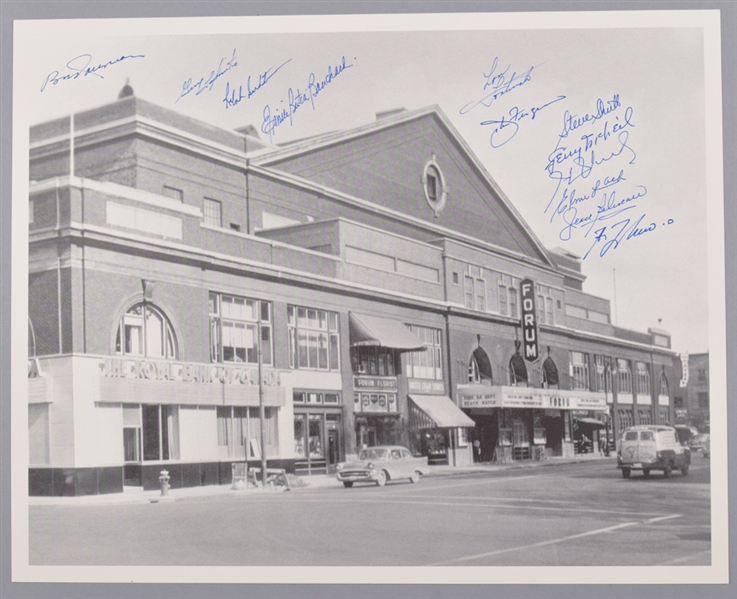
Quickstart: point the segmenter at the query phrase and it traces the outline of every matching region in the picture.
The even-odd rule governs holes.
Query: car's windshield
[[[364,449],[359,453],[359,460],[373,460],[386,459],[388,452],[386,449],[370,448]]]

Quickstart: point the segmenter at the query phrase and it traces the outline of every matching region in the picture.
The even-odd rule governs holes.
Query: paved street
[[[41,565],[88,565],[413,566],[445,565],[460,566],[709,565],[710,557],[709,460],[695,454],[690,475],[664,479],[660,473],[623,479],[611,460],[543,467],[425,477],[418,485],[399,480],[382,488],[370,486],[307,488],[281,493],[225,493],[209,497],[194,497],[166,503],[35,505],[30,508],[30,563]]]

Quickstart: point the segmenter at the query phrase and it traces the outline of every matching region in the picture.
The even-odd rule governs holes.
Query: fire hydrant
[[[170,486],[169,484],[170,478],[169,474],[167,470],[162,470],[160,473],[159,480],[161,487],[161,496],[167,496],[169,491]]]

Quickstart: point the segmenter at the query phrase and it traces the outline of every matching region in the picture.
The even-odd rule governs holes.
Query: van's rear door
[[[643,463],[651,463],[656,461],[657,455],[657,449],[655,439],[655,432],[644,430],[639,432],[638,460],[636,461]]]
[[[639,462],[639,453],[638,449],[639,443],[639,436],[638,431],[625,431],[624,435],[621,442],[621,450],[622,461],[629,464],[633,464]]]

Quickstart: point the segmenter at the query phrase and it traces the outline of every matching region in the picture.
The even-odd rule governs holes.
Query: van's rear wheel
[[[623,478],[629,478],[631,473],[631,469],[629,468],[622,468],[622,470],[621,470]]]
[[[689,472],[689,465],[687,464],[681,468],[681,474],[684,476],[688,476]]]
[[[665,478],[667,478],[671,477],[672,473],[672,465],[670,464],[668,464],[664,469],[663,473]]]

